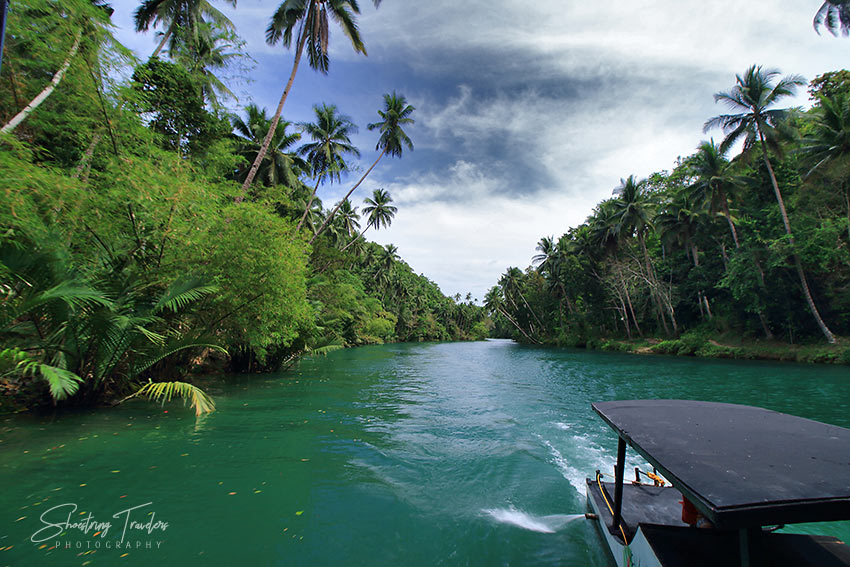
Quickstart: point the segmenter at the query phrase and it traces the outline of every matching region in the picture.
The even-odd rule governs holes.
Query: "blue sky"
[[[376,135],[365,127],[376,120],[384,93],[397,91],[416,107],[416,124],[407,130],[416,147],[401,159],[384,159],[352,197],[356,206],[378,186],[390,191],[400,209],[391,228],[366,235],[381,244],[393,242],[413,269],[438,283],[446,294],[471,292],[479,299],[509,266],[527,267],[541,237],[558,236],[584,220],[597,202],[609,196],[621,178],[672,168],[677,157],[688,155],[709,135],[701,133],[705,119],[725,111],[711,96],[734,85],[735,75],[754,63],[810,78],[843,67],[850,56],[850,39],[815,34],[811,20],[823,0],[764,0],[760,2],[685,0],[617,0],[603,4],[568,0],[427,0],[384,0],[379,10],[361,0],[360,26],[369,56],[356,55],[339,29],[331,28],[331,68],[327,77],[302,66],[284,110],[285,119],[295,122],[311,120],[314,103],[334,103],[361,127],[354,141],[362,151],[362,170],[375,159]],[[264,44],[264,30],[279,0],[240,0],[236,10],[220,0],[210,0],[233,20],[256,62],[249,85],[239,85],[236,107],[252,101],[273,111],[292,67],[292,51]],[[137,1],[113,1],[118,39],[144,57],[157,45],[153,34],[134,34],[131,20]],[[319,189],[326,207],[339,199],[360,175],[352,175],[341,184]],[[807,105],[805,91],[789,104]]]

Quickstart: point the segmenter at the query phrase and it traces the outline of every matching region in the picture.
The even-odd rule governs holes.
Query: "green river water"
[[[108,409],[43,416],[20,415],[0,417],[0,566],[112,565],[451,566],[609,566],[606,553],[592,523],[572,515],[585,511],[583,479],[597,469],[612,470],[617,438],[589,408],[592,401],[638,398],[684,398],[752,404],[850,428],[850,371],[845,367],[717,361],[524,347],[507,340],[469,343],[387,345],[338,351],[325,358],[307,359],[285,374],[221,378],[205,385],[217,402],[218,412],[198,420],[178,403],[162,407],[142,401]],[[798,531],[829,533],[850,541],[850,522],[796,527]],[[107,530],[72,528],[61,534],[46,524],[66,522],[70,512],[73,522],[111,522]]]

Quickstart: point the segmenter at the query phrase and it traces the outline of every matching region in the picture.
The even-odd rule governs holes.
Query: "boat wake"
[[[531,531],[542,533],[554,533],[575,520],[584,518],[584,514],[559,514],[543,516],[534,516],[510,507],[509,509],[491,509],[483,510],[483,512],[499,523],[511,525]]]

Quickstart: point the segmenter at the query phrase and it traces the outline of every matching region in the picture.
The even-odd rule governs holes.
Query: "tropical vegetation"
[[[749,341],[790,349],[792,344],[838,344],[819,358],[850,363],[850,349],[842,338],[850,334],[850,84],[848,71],[828,72],[810,82],[811,109],[787,108],[781,104],[806,81],[755,65],[736,77],[732,88],[714,96],[731,111],[706,120],[705,133],[721,131],[722,141],[705,140],[687,157],[677,159],[673,168],[641,178],[631,175],[621,181],[611,197],[599,203],[587,220],[558,237],[542,237],[530,267],[523,271],[511,266],[486,296],[486,308],[496,324],[496,333],[530,343],[597,346],[632,343],[647,351],[743,357],[741,346]]]
[[[0,407],[115,403],[141,397],[162,401],[182,396],[201,414],[216,406],[195,383],[197,370],[207,368],[243,372],[282,369],[306,353],[324,353],[347,346],[397,341],[473,339],[487,336],[484,311],[470,299],[444,297],[437,285],[403,262],[396,247],[367,241],[364,232],[389,227],[398,211],[389,192],[377,189],[360,205],[352,187],[344,199],[326,208],[321,201],[330,182],[347,182],[350,160],[361,154],[349,138],[357,126],[331,102],[316,102],[314,123],[295,123],[245,100],[238,115],[225,112],[222,100],[235,101],[222,69],[243,68],[251,63],[232,25],[211,0],[144,0],[135,13],[138,30],[159,29],[162,34],[151,58],[138,60],[112,37],[109,6],[100,0],[17,0],[10,5],[0,87],[0,122],[5,125],[0,148]],[[272,17],[270,39],[288,44],[294,34],[314,67],[327,72],[327,18],[338,21],[360,51],[366,51],[355,32],[356,2],[286,0]],[[396,157],[414,146],[404,128],[413,124],[413,109],[401,94],[386,94],[375,125],[378,154]]]

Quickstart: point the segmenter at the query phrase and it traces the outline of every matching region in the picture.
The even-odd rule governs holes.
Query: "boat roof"
[[[701,511],[717,528],[738,528],[806,522],[845,520],[850,519],[850,429],[844,428],[761,408],[734,404],[683,400],[631,400],[593,403],[592,407],[625,441],[655,467]]]

